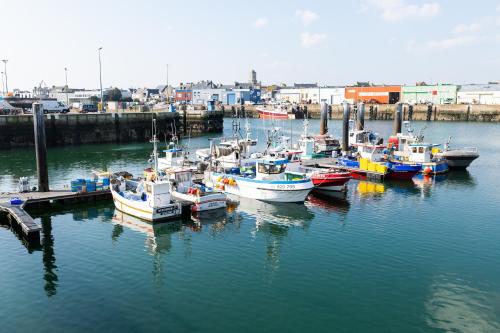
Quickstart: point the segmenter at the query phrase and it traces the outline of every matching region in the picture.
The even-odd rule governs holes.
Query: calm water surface
[[[452,134],[454,144],[480,147],[481,157],[465,172],[457,172],[437,178],[415,178],[412,182],[379,184],[351,181],[346,199],[311,196],[304,205],[275,205],[245,200],[225,214],[217,212],[183,221],[152,226],[116,212],[111,201],[95,205],[75,205],[32,213],[43,227],[43,246],[28,249],[7,226],[0,229],[0,332],[143,332],[263,332],[500,332],[500,178],[500,126],[496,124],[464,123],[416,123],[416,129],[426,126],[426,137],[434,142],[444,142]],[[98,168],[125,169],[138,173],[144,166],[151,148],[147,143],[54,148],[48,149],[51,187],[62,187],[72,179]],[[0,191],[12,190],[19,176],[29,176],[34,180],[35,166],[33,149],[0,151]],[[367,126],[385,136],[390,132],[391,122],[367,122]],[[251,128],[263,143],[267,123],[253,119]],[[301,121],[286,122],[281,125],[297,135],[301,130]],[[189,140],[191,149],[208,146],[205,137]],[[340,122],[330,122],[330,130],[340,136]],[[318,131],[318,122],[312,120],[311,131]],[[231,133],[231,120],[226,120],[226,132]]]

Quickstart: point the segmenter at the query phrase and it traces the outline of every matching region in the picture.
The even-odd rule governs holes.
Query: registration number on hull
[[[285,184],[281,185],[282,184],[278,185],[273,185],[271,189],[284,190],[295,190],[296,188],[296,186],[291,184]]]
[[[170,215],[178,212],[178,207],[176,206],[172,206],[170,207],[164,207],[156,209],[156,213],[162,215]]]

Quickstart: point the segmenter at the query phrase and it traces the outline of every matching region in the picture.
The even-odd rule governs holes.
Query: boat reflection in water
[[[367,181],[362,181],[362,180],[358,182],[358,183],[356,191],[357,193],[360,197],[371,196],[375,196],[384,194],[386,191],[386,184],[384,183],[378,183]]]
[[[115,209],[114,215],[111,220],[113,224],[146,234],[146,247],[150,254],[165,253],[171,250],[171,234],[182,230],[182,221],[173,221],[157,223],[150,223]],[[113,239],[116,239],[115,230],[113,233]]]
[[[303,204],[293,203],[269,203],[261,201],[244,198],[240,198],[238,204],[237,212],[255,218],[255,227],[251,232],[252,237],[257,240],[260,236],[264,236],[266,247],[266,254],[269,271],[268,272],[268,278],[272,279],[273,274],[279,269],[279,266],[282,246],[288,236],[290,229],[307,229],[315,216],[310,209]]]
[[[220,209],[205,211],[197,212],[193,212],[191,218],[192,222],[194,222],[192,226],[190,226],[191,230],[198,232],[207,227],[210,228],[209,232],[213,235],[217,234],[225,230],[229,223],[233,227],[239,228],[239,224],[240,220],[238,215],[235,211],[236,207],[234,203],[228,202],[227,203],[226,209]]]
[[[311,220],[314,218],[314,213],[302,203],[270,203],[258,200],[240,197],[239,199],[232,204],[237,204],[237,210],[254,216],[256,220],[256,228],[258,229],[268,224],[277,225],[285,227],[302,227],[306,228]]]
[[[124,227],[146,235],[145,246],[148,252],[153,258],[153,267],[152,271],[155,282],[159,285],[163,285],[166,280],[164,269],[164,264],[163,255],[168,254],[172,247],[172,240],[171,238],[173,233],[179,233],[180,237],[185,240],[184,244],[189,255],[190,251],[190,237],[183,237],[183,226],[181,221],[174,221],[155,223],[150,223],[115,209],[115,212],[111,220],[115,227],[112,233],[112,238],[115,242],[119,236],[123,232],[120,228]]]
[[[347,199],[345,192],[335,192],[331,191],[329,192],[315,192],[310,194],[306,203],[307,206],[316,209],[320,209],[328,212],[332,212],[340,214],[346,216],[350,208],[350,203]]]
[[[471,176],[467,170],[455,170],[447,174],[431,176],[433,175],[424,175],[420,174],[413,178],[413,183],[419,188],[420,192],[423,197],[429,197],[432,192],[432,188],[439,186],[443,186],[447,187],[451,190],[470,189],[478,185],[477,184],[475,178]]]

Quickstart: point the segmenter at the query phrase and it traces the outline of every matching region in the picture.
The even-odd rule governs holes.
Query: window
[[[258,163],[258,169],[259,173],[272,174],[277,174],[281,173],[285,170],[286,166],[285,164],[279,165],[270,165],[272,164],[267,165],[263,163]]]
[[[412,148],[412,153],[417,153],[417,148],[415,147]]]
[[[422,153],[420,154],[424,153],[424,147],[419,147],[419,153]]]

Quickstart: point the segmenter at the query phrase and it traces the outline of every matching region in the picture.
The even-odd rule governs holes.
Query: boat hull
[[[446,161],[442,160],[437,162],[422,163],[421,170],[420,172],[424,174],[440,174],[445,173],[449,171],[449,167]]]
[[[269,110],[261,108],[257,108],[258,114],[259,112],[259,117],[265,119],[288,119],[288,114],[285,112],[284,112]]]
[[[192,194],[188,194],[175,191],[172,191],[172,197],[177,200],[190,202],[192,204],[191,211],[198,212],[224,208],[226,207],[226,195],[223,193],[215,193],[207,194],[199,196]]]
[[[175,218],[181,216],[182,211],[182,207],[180,203],[173,203],[165,206],[152,208],[145,201],[141,202],[142,201],[131,200],[124,197],[117,192],[113,190],[111,191],[113,198],[114,204],[117,209],[122,212],[144,220],[152,222],[157,221]]]
[[[325,191],[346,191],[346,184],[351,178],[350,173],[346,172],[340,173],[335,173],[315,174],[311,176],[312,181],[314,186],[314,190]]]
[[[479,156],[472,156],[474,157],[468,156],[465,156],[461,157],[446,157],[445,159],[450,169],[465,169],[470,166],[470,164]]]
[[[306,200],[307,196],[314,186],[311,179],[291,181],[263,181],[251,179],[247,179],[239,176],[227,175],[235,180],[235,185],[224,184],[224,190],[226,193],[242,197],[269,202],[303,202]],[[227,176],[223,174],[214,173],[212,179]]]

